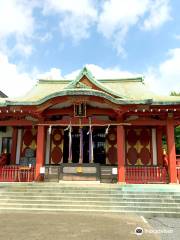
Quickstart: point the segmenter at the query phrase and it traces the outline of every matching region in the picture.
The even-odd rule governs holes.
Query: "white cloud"
[[[142,30],[152,30],[160,27],[167,21],[171,19],[170,14],[170,0],[106,0],[102,1],[92,0],[45,0],[41,1],[33,0],[0,0],[0,50],[9,53],[13,54],[16,52],[29,56],[34,48],[33,44],[35,39],[44,42],[52,39],[52,29],[44,32],[44,28],[42,22],[41,18],[36,17],[34,9],[39,8],[38,13],[40,17],[46,17],[50,15],[54,17],[56,24],[53,28],[57,29],[58,27],[63,37],[69,37],[72,41],[76,43],[83,39],[89,38],[92,33],[92,26],[96,27],[98,32],[110,41],[119,54],[125,55],[124,47],[125,39],[129,31],[133,26],[137,26]],[[15,41],[14,46],[8,49],[7,43],[10,37],[14,37]],[[43,37],[37,37],[37,36],[43,32]]]
[[[145,76],[145,82],[147,86],[147,88],[149,87],[151,91],[155,92],[158,95],[169,95],[171,91],[175,91],[179,92],[180,90],[180,70],[179,66],[180,58],[180,48],[175,48],[177,49],[173,49],[168,52],[167,59],[162,62],[158,66],[150,67],[144,73],[140,74],[141,73],[132,72],[127,70],[123,70],[116,66],[109,68],[103,68],[100,66],[93,64],[87,64],[86,66],[92,73],[96,79],[100,79],[123,78],[129,78],[140,77]],[[58,78],[60,79],[75,79],[78,75],[81,70],[82,69],[77,69],[68,74],[67,73],[64,77]],[[61,75],[61,70],[60,73]]]
[[[32,16],[32,9],[30,6],[30,4],[26,5],[27,1],[9,0],[1,0],[0,5],[0,37],[5,37],[10,35],[11,34],[15,34],[24,36],[24,35],[28,36],[32,33],[34,24],[34,20]]]
[[[34,82],[31,78],[32,78],[32,75],[30,74],[19,70],[18,66],[14,64],[10,63],[7,56],[0,52],[0,74],[1,78],[0,83],[1,88],[0,90],[10,97],[16,97],[22,95],[24,95],[32,86]]]
[[[53,80],[59,80],[64,79],[64,78],[61,73],[61,70],[56,68],[52,68],[47,72],[43,73],[39,73],[37,76],[38,79],[42,79]]]
[[[85,39],[89,37],[89,30],[88,32],[89,24],[89,20],[85,18],[83,21],[81,18],[72,16],[67,14],[64,18],[63,21],[61,21],[59,25],[61,30],[62,35],[65,37],[71,36],[72,37],[74,42],[76,43],[80,41],[81,39]]]
[[[159,94],[163,95],[168,94],[172,91],[176,91],[179,92],[180,90],[180,70],[179,66],[180,58],[180,48],[174,48],[176,49],[171,49],[168,53],[168,58],[164,61],[157,67],[153,67],[149,68],[147,72],[145,74],[147,83],[148,83],[152,90]]]
[[[43,35],[38,37],[39,40],[41,40],[39,41],[43,43],[46,42],[50,41],[53,37],[52,33],[51,32],[47,32]]]
[[[0,3],[0,50],[5,52],[7,55],[7,53],[20,52],[21,54],[30,55],[33,47],[30,45],[32,44],[27,41],[31,40],[32,36],[34,32],[35,25],[35,21],[33,17],[33,10],[36,5],[34,0],[30,1],[26,0],[1,0]],[[14,37],[15,41],[14,46],[10,48],[7,44],[8,41],[10,37]]]
[[[150,8],[149,15],[147,19],[145,19],[143,26],[144,30],[150,30],[158,28],[166,22],[171,19],[170,13],[170,9],[169,0],[155,0],[157,1],[152,1],[149,7]]]
[[[51,80],[70,79],[75,79],[79,73],[81,69],[78,69],[62,77],[61,69],[53,68],[46,72],[40,74],[40,71],[36,69],[30,73],[25,72],[16,65],[9,62],[8,57],[1,53],[0,54],[0,67],[1,85],[1,89],[4,93],[11,97],[16,97],[24,94],[30,90],[37,80],[34,79],[47,79]],[[159,95],[168,95],[172,91],[179,91],[180,87],[180,71],[179,67],[180,57],[180,48],[176,48],[169,51],[167,59],[162,62],[159,66],[155,67],[151,67],[143,74],[145,77],[145,81],[147,85],[153,91]],[[100,66],[92,64],[87,64],[86,66],[92,73],[96,79],[124,78],[130,78],[142,76],[141,74],[120,69],[119,67],[103,68]]]
[[[37,80],[36,79],[59,80],[64,79],[75,79],[78,75],[81,70],[82,69],[78,69],[64,76],[62,76],[61,69],[56,68],[52,68],[48,71],[44,73],[39,73],[41,72],[37,69],[30,73],[28,73],[24,71],[18,66],[9,62],[8,57],[0,52],[0,74],[1,78],[0,85],[1,83],[1,88],[0,90],[2,91],[11,98],[18,97],[26,94],[33,86],[36,82]],[[133,73],[119,69],[118,67],[107,68],[103,68],[97,65],[91,64],[87,64],[86,66],[92,73],[97,79],[120,78],[128,78],[140,76],[139,74]]]
[[[45,15],[53,14],[57,14],[59,17],[59,25],[62,35],[71,37],[75,42],[78,42],[79,40],[87,38],[89,35],[89,28],[95,23],[97,16],[97,10],[96,10],[94,5],[94,1],[90,0],[80,0],[76,1],[72,0],[60,0],[62,1],[56,0],[45,0],[44,3],[44,9],[43,11]]]
[[[98,31],[104,35],[107,39],[111,40],[114,46],[117,50],[118,54],[124,54],[123,43],[124,45],[125,38],[128,32],[131,27],[137,25],[141,30],[143,21],[143,29],[148,30],[152,30],[161,26],[167,21],[170,20],[169,1],[167,0],[125,0],[127,1],[119,0],[108,0],[103,2],[105,3],[102,5],[102,10],[100,13],[98,23]]]
[[[180,34],[175,34],[174,37],[176,40],[180,40]]]
[[[141,0],[143,1],[135,0],[128,0],[124,1],[114,0],[108,0],[110,1],[105,1],[103,6],[102,11],[100,14],[99,25],[99,29],[105,36],[106,37],[111,37],[115,32],[127,27],[128,27],[137,23],[140,16],[144,14],[147,8],[148,4],[148,0]]]
[[[140,76],[140,74],[134,73],[132,73],[128,71],[122,70],[117,67],[107,68],[103,68],[100,66],[93,64],[86,64],[86,66],[91,72],[96,79],[103,79],[120,78],[130,78]],[[65,78],[68,79],[75,79],[81,70],[82,69],[79,69],[74,71],[69,74],[65,75]]]
[[[102,12],[100,13],[98,27],[99,32],[101,33],[107,38],[112,40],[119,54],[123,53],[123,49],[122,46],[126,35],[130,27],[136,24],[141,16],[143,16],[146,11],[148,6],[149,0],[128,0],[124,1],[114,0],[110,0],[108,1],[104,1],[103,7],[102,8]]]
[[[27,57],[31,55],[33,51],[33,46],[30,44],[23,43],[20,41],[21,42],[17,42],[14,47],[14,48],[11,49],[11,54],[15,52],[18,52],[20,55],[25,56]]]

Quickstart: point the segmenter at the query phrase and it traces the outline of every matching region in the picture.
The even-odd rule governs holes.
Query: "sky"
[[[0,90],[10,97],[17,97],[23,95],[31,89],[36,83],[38,79],[73,79],[77,76],[79,71],[86,65],[96,78],[125,78],[143,76],[145,83],[149,89],[160,95],[169,95],[171,91],[180,92],[180,13],[179,15],[180,4],[180,0],[0,0]]]

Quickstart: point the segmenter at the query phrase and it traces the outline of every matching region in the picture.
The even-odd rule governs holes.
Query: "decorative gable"
[[[86,84],[83,84],[85,83],[78,81],[80,82],[73,82],[69,84],[66,88],[71,89],[91,89],[91,87]]]
[[[97,80],[96,80],[90,71],[85,67],[84,67],[80,73],[75,80],[74,80],[69,84],[68,85],[65,89],[91,89],[96,90],[107,93],[108,94],[114,97],[123,98],[116,93],[115,93],[110,89],[109,89],[106,87],[101,83]]]

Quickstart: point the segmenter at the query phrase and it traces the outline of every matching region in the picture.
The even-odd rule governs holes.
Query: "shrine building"
[[[180,156],[176,155],[174,128],[180,125],[180,97],[170,96],[159,96],[151,92],[145,85],[143,78],[111,79],[97,79],[85,66],[74,80],[38,80],[37,84],[23,97],[14,99],[9,98],[5,95],[0,96],[0,181],[77,181],[90,181],[128,183],[180,183]]]

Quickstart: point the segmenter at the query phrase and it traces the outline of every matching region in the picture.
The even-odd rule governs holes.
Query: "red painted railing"
[[[176,166],[177,172],[177,179],[180,184],[180,155],[176,155],[176,162],[177,168]]]
[[[0,182],[30,182],[34,180],[34,167],[21,166],[11,165],[7,165],[0,167]]]
[[[180,155],[176,155],[176,159],[177,165],[180,165]]]
[[[167,183],[167,179],[168,177],[167,172],[165,167],[146,167],[136,166],[138,167],[132,166],[127,166],[126,169],[126,183],[142,184],[151,183]]]
[[[177,179],[180,184],[180,166],[177,166],[176,170],[177,168]]]

